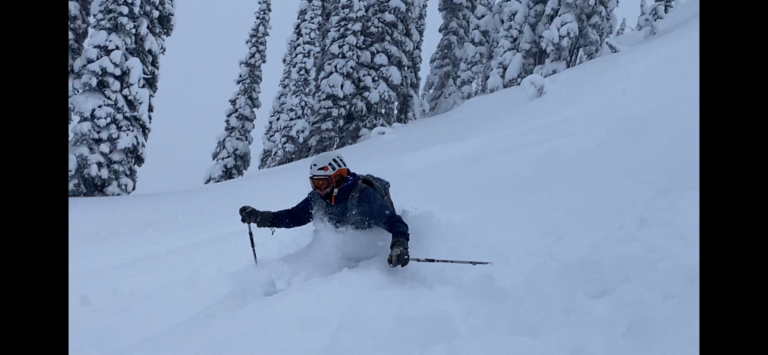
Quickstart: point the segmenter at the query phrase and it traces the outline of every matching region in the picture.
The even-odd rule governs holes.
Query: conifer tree
[[[467,2],[463,0],[440,0],[438,7],[442,17],[443,22],[438,29],[442,36],[430,60],[430,73],[426,79],[422,94],[425,98],[429,107],[427,115],[441,114],[450,110],[462,102],[458,84],[458,76],[461,63],[464,53],[464,45],[468,40],[470,12]]]
[[[645,28],[650,27],[653,23],[653,19],[649,16],[651,8],[647,4],[646,0],[641,0],[640,5],[640,13],[638,17],[637,23],[636,30],[640,31]]]
[[[360,63],[361,52],[365,49],[362,40],[362,31],[366,16],[364,2],[360,0],[338,0],[336,8],[331,10],[333,15],[326,42],[328,46],[322,56],[323,68],[318,78],[319,88],[316,94],[317,111],[310,123],[311,129],[308,142],[299,149],[300,156],[312,156],[346,146],[355,143],[359,137],[359,128],[356,119],[367,115],[365,100],[360,89]]]
[[[527,15],[523,25],[522,35],[518,38],[518,49],[523,55],[522,77],[526,77],[537,72],[536,68],[539,68],[545,64],[546,56],[546,52],[542,47],[540,41],[545,30],[550,27],[552,18],[545,15],[545,6],[549,0],[523,0],[523,4],[527,6]]]
[[[137,168],[144,164],[144,150],[149,129],[148,99],[150,94],[143,77],[143,66],[140,59],[132,55],[139,39],[141,2],[137,0],[101,0],[93,4],[89,38],[81,56],[72,66],[80,77],[74,81],[77,94],[70,99],[73,118],[79,122],[72,127],[73,136],[70,141],[69,196],[104,196],[127,195],[134,191],[137,179]]]
[[[158,90],[160,63],[160,56],[166,52],[165,39],[171,36],[174,28],[175,19],[174,14],[175,5],[173,0],[142,0],[137,41],[137,45],[133,49],[134,55],[142,61],[144,80],[149,90],[148,115],[149,122],[152,123],[152,115],[154,111],[153,100]]]
[[[613,12],[617,4],[616,0],[550,0],[546,7],[545,16],[557,14],[551,23],[551,27],[542,34],[542,46],[548,51],[547,64],[551,66],[544,74],[544,76],[575,66],[584,60],[589,60],[599,55],[605,40],[612,34],[615,27],[616,18]]]
[[[414,47],[411,53],[411,65],[414,75],[414,79],[411,83],[411,92],[415,95],[413,98],[413,119],[417,119],[423,116],[426,112],[426,108],[421,99],[422,95],[420,94],[421,82],[421,72],[423,45],[423,40],[426,27],[427,11],[428,0],[413,0],[412,20],[410,34]]]
[[[316,62],[319,58],[321,39],[322,6],[323,2],[319,0],[301,0],[299,12],[284,60],[284,76],[281,82],[280,93],[273,109],[270,125],[264,137],[265,145],[261,160],[260,169],[282,165],[305,157],[297,154],[300,146],[305,143],[310,127],[309,121],[315,115],[314,101],[317,84]]]
[[[389,80],[396,85],[397,105],[397,115],[394,122],[404,124],[413,120],[419,116],[418,110],[419,102],[418,98],[419,76],[415,65],[420,66],[420,57],[415,64],[416,43],[414,39],[422,36],[416,32],[414,15],[419,15],[415,0],[400,0],[400,2],[390,1],[390,9],[394,17],[392,28],[396,30],[393,37],[393,43],[387,46],[388,49],[396,59],[394,65],[389,71]],[[398,84],[396,76],[398,72],[401,77]],[[397,56],[398,48],[401,54]],[[418,50],[419,56],[422,51]]]
[[[470,72],[471,81],[462,83],[462,95],[465,99],[486,93],[486,84],[489,78],[493,47],[497,34],[497,29],[493,17],[493,0],[477,0],[470,22],[470,29],[469,42],[465,44],[466,54],[464,58],[467,70]]]
[[[365,98],[366,112],[365,117],[356,117],[357,123],[353,124],[354,129],[362,129],[363,133],[379,126],[389,126],[394,122],[397,103],[397,87],[400,83],[401,76],[399,71],[393,76],[389,69],[398,70],[397,64],[403,55],[402,51],[393,45],[395,32],[399,30],[404,32],[402,28],[397,28],[400,24],[392,13],[388,0],[366,0],[366,6],[365,23],[361,35],[362,44],[358,65],[359,80],[360,84],[357,88]],[[393,83],[393,79],[397,79],[397,84]]]
[[[493,50],[493,56],[488,84],[488,92],[494,92],[504,88],[518,85],[524,76],[522,72],[524,63],[524,56],[518,45],[523,41],[524,27],[527,19],[528,9],[527,5],[517,0],[502,0],[496,4],[495,12],[497,17],[496,22],[499,26],[497,36]]]
[[[251,161],[250,146],[253,140],[251,135],[256,117],[256,111],[261,107],[260,94],[260,87],[262,80],[262,66],[266,61],[266,45],[270,27],[271,0],[259,0],[254,23],[250,31],[248,40],[246,41],[248,52],[244,59],[240,61],[240,71],[237,81],[239,87],[230,100],[231,108],[226,112],[225,130],[218,138],[217,145],[212,155],[214,163],[207,171],[204,184],[226,181],[242,176],[249,166]]]
[[[73,67],[75,62],[82,54],[85,40],[88,34],[88,29],[91,0],[79,0],[75,1],[71,0],[69,3],[69,64],[69,99],[75,94],[73,82],[78,76]],[[72,124],[72,111],[70,107],[69,114],[69,124]]]
[[[618,30],[617,31],[616,36],[620,36],[623,35],[626,29],[626,18],[623,18]]]

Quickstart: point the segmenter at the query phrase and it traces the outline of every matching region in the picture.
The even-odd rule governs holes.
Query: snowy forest
[[[627,25],[626,18],[619,20],[614,12],[620,0],[279,0],[299,2],[299,10],[282,59],[283,70],[277,93],[271,100],[270,116],[257,118],[255,113],[261,106],[262,65],[266,62],[266,40],[270,34],[271,0],[254,0],[254,22],[248,34],[234,92],[211,154],[212,163],[202,184],[216,183],[241,177],[254,161],[263,170],[361,142],[382,129],[445,113],[474,97],[521,85],[539,86],[542,79],[591,60],[621,50],[610,40],[628,31],[644,31],[647,37],[656,34],[655,22],[674,10],[677,0],[642,0],[636,27]],[[174,0],[69,0],[69,197],[130,195],[136,188],[139,168],[145,163],[145,147],[152,130],[153,102],[159,87],[160,60],[166,50],[165,41],[174,33]],[[422,48],[429,1],[439,3],[441,38],[435,48]],[[266,128],[261,152],[251,154],[252,132],[258,118]],[[430,63],[422,63],[422,51],[432,50]],[[421,65],[429,65],[429,76],[420,78]]]

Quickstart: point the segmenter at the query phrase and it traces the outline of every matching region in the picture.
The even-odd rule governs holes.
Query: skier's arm
[[[272,212],[272,217],[270,227],[279,228],[291,228],[305,225],[313,220],[312,209],[311,195],[309,195],[295,206],[289,209]]]
[[[358,201],[359,211],[362,215],[369,220],[372,224],[381,228],[392,234],[392,238],[396,239],[400,238],[409,241],[409,227],[390,205],[378,194],[373,190],[369,188],[363,188],[360,192]]]

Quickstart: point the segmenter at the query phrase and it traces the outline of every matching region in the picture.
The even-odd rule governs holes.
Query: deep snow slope
[[[253,229],[260,265],[254,266],[246,226],[240,223],[236,210],[245,203],[266,211],[292,207],[308,193],[307,160],[264,171],[250,171],[241,179],[184,191],[109,198],[70,198],[69,343],[70,354],[675,354],[699,354],[699,1],[689,1],[660,24],[660,34],[644,41],[634,31],[619,39],[623,50],[546,78],[547,94],[534,100],[519,87],[472,99],[449,113],[396,127],[384,135],[341,150],[353,171],[377,174],[391,181],[395,205],[411,228],[411,256],[494,262],[484,266],[414,263],[405,268],[390,269],[385,263],[389,236],[380,231],[333,231],[321,225],[274,231]]]

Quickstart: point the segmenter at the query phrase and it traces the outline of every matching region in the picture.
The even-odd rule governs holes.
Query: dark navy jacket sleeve
[[[273,211],[272,220],[269,227],[282,228],[291,228],[308,224],[313,220],[311,194],[310,194],[294,207],[287,209],[274,212]]]
[[[373,224],[391,233],[393,238],[402,238],[409,242],[409,235],[408,226],[390,205],[374,190],[366,186],[360,190],[358,202],[359,213]]]

